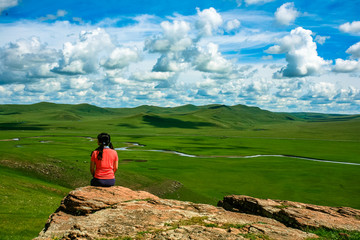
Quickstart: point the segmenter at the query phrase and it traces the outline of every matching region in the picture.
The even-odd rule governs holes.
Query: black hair
[[[100,144],[100,146],[94,150],[99,152],[97,156],[98,160],[102,160],[102,157],[104,146],[108,146],[109,148],[114,149],[113,144],[112,146],[110,135],[106,133],[100,133],[97,137],[97,139]],[[91,156],[93,153],[92,151]]]

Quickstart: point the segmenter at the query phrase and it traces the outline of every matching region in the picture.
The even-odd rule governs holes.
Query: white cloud
[[[345,73],[348,72],[352,72],[356,71],[360,69],[360,62],[355,60],[350,60],[336,59],[336,61],[335,65],[333,69],[334,72],[341,72]]]
[[[354,58],[360,58],[360,42],[357,43],[351,46],[347,49],[346,53],[351,54],[351,57]]]
[[[295,8],[295,6],[293,2],[287,2],[289,3],[284,3],[283,5],[279,7],[275,13],[275,18],[278,23],[284,25],[288,25],[292,24],[299,15],[300,14]]]
[[[184,21],[175,21],[171,23],[167,21],[161,23],[163,34],[159,36],[154,37],[145,41],[145,49],[152,53],[161,53],[161,54],[153,68],[153,71],[158,72],[176,72],[181,71],[189,67],[189,60],[191,48],[194,48],[194,44],[193,40],[189,37],[188,33],[191,29],[189,23]]]
[[[48,48],[45,44],[41,43],[40,39],[36,37],[32,37],[29,39],[20,39],[15,42],[11,42],[4,47],[0,49],[0,84],[6,84],[28,82],[33,82],[41,78],[55,77],[50,71],[51,68],[55,66],[59,56],[58,51]]]
[[[158,36],[152,39],[146,40],[145,44],[145,48],[151,52],[159,52],[161,53],[171,51],[183,51],[187,48],[193,44],[192,39],[188,36],[188,32],[189,32],[191,28],[189,23],[184,21],[176,21],[176,20],[172,23],[165,21],[160,24],[162,28],[163,32],[162,36]]]
[[[327,82],[319,82],[306,86],[308,87],[307,92],[300,98],[303,100],[307,100],[316,101],[317,104],[325,104],[330,102],[337,95],[338,91],[335,85],[335,84]]]
[[[337,103],[348,103],[353,104],[356,100],[360,100],[360,89],[357,89],[351,86],[347,87],[349,88],[344,89],[340,89],[337,91],[337,95],[334,97]]]
[[[64,45],[62,52],[62,58],[59,63],[59,67],[54,68],[53,70],[55,73],[71,75],[93,73],[97,71],[99,67],[99,63],[100,59],[104,53],[109,51],[114,48],[114,46],[108,33],[106,33],[104,29],[99,28],[91,31],[82,31],[80,34],[79,39],[76,43],[66,42]]]
[[[225,26],[225,30],[228,32],[230,32],[239,28],[241,24],[239,20],[237,19],[232,19],[234,20],[230,20],[226,22]]]
[[[53,94],[53,93],[61,90],[62,89],[62,85],[58,78],[57,80],[50,79],[52,80],[46,79],[42,79],[41,81],[34,83],[26,85],[25,90],[30,92],[33,93],[48,93]]]
[[[131,78],[136,80],[143,81],[150,81],[167,80],[173,77],[174,77],[175,73],[173,72],[134,72]]]
[[[196,58],[194,64],[196,69],[200,71],[206,72],[217,73],[227,73],[231,71],[232,69],[232,63],[224,58],[218,50],[218,45],[211,43],[209,43],[206,48],[206,49],[199,48],[199,54]]]
[[[18,0],[0,0],[0,16],[2,12],[6,9],[17,6],[18,4]]]
[[[151,99],[163,99],[167,94],[160,91],[153,91],[155,92],[152,92],[147,96]]]
[[[204,9],[202,12],[198,7],[197,9],[198,19],[196,23],[196,27],[199,29],[201,37],[202,36],[211,36],[213,32],[214,32],[222,25],[223,21],[221,15],[212,7],[208,9]]]
[[[116,47],[111,53],[107,60],[103,60],[100,62],[101,66],[102,66],[107,69],[121,69],[127,66],[132,62],[136,62],[140,60],[140,55],[138,50],[130,48],[124,48]]]
[[[351,23],[348,22],[341,25],[340,25],[339,29],[342,31],[347,33],[351,33],[360,34],[360,21],[354,21]]]
[[[74,89],[83,90],[84,90],[88,89],[92,87],[94,83],[88,78],[84,76],[82,76],[75,78],[71,78],[70,81],[70,87]]]
[[[330,39],[330,36],[324,36],[316,35],[315,40],[316,42],[322,45],[324,44],[327,39]]]
[[[182,21],[176,21],[176,20],[172,23],[168,22],[170,21],[165,21],[160,24],[163,30],[164,37],[169,40],[173,43],[175,43],[182,39],[187,37],[189,31],[191,30],[190,25],[188,22]]]
[[[303,89],[305,88],[308,83],[307,84],[306,80],[302,79],[294,78],[296,79],[284,80],[279,82],[277,87],[275,88],[277,89],[276,96],[282,98],[299,98],[302,93]]]
[[[40,17],[39,19],[40,21],[55,20],[59,18],[64,17],[67,13],[67,11],[63,10],[58,10],[56,14],[56,15],[51,14],[47,14],[46,17]]]
[[[326,42],[327,37],[313,35],[300,28],[283,39],[284,32],[274,29],[272,23],[273,15],[242,8],[220,13],[208,9],[208,19],[202,18],[204,24],[200,24],[201,15],[205,10],[196,13],[190,16],[173,15],[162,19],[156,16],[144,15],[129,19],[133,24],[119,28],[120,19],[104,20],[93,25],[88,22],[82,25],[70,23],[66,21],[50,21],[46,22],[23,20],[10,24],[0,22],[0,103],[34,103],[40,100],[64,103],[79,103],[83,102],[110,107],[133,107],[144,104],[171,106],[190,103],[198,105],[211,103],[255,105],[269,110],[284,111],[312,111],[359,112],[360,96],[360,85],[357,75],[348,73],[356,71],[356,64],[359,57],[359,47],[356,43],[348,49],[349,60],[337,60],[331,72],[319,76],[307,77],[321,72],[328,63],[317,55],[316,42],[320,44]],[[265,51],[272,54],[284,54],[286,59],[272,59],[271,55],[263,57],[269,61],[267,66],[248,62],[248,54],[259,58],[263,55],[254,52],[281,38],[276,45]],[[283,79],[273,79],[272,74],[278,70],[277,75]],[[221,21],[213,21],[217,13],[221,17]],[[249,5],[266,1],[248,1]],[[14,41],[20,36],[25,39]],[[318,84],[327,81],[332,84]],[[103,27],[100,32],[96,27]],[[231,34],[223,34],[223,30]],[[351,83],[356,87],[348,87]],[[33,35],[39,36],[32,40]],[[276,63],[276,69],[271,68]]]
[[[183,53],[169,52],[167,53],[162,55],[157,61],[153,68],[153,71],[158,72],[177,72],[185,70],[190,66],[190,62],[186,61],[183,56]]]
[[[336,59],[336,62],[334,68],[333,66],[333,70],[334,72],[345,73],[349,73],[354,72],[360,70],[360,42],[357,43],[349,47],[345,52],[351,55],[350,58],[353,60],[350,60]]]
[[[321,73],[324,67],[330,63],[318,56],[316,43],[313,40],[311,31],[298,27],[290,32],[290,34],[279,41],[279,45],[272,46],[264,52],[272,54],[285,54],[286,56],[287,66],[282,69],[273,76],[280,78],[283,77],[302,77]]]

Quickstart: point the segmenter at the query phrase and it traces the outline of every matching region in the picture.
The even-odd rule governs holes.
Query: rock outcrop
[[[163,199],[144,191],[133,191],[127,188],[118,186],[106,188],[88,186],[71,191],[63,200],[57,211],[50,216],[44,228],[36,239],[40,240],[49,239],[177,239],[287,239],[291,240],[317,238],[315,234],[308,233],[300,229],[305,226],[317,227],[322,226],[329,227],[341,225],[340,229],[359,230],[359,210],[347,208],[330,208],[291,202],[258,199],[244,196],[227,196],[220,203],[221,207],[182,201]],[[318,224],[318,220],[313,215],[305,211],[317,211],[322,214],[328,214],[332,219],[328,225],[324,223]],[[296,223],[292,220],[291,224],[285,221],[282,212],[287,210],[286,219],[296,219]],[[340,222],[340,215],[344,217],[344,221]]]
[[[260,199],[242,195],[233,195],[224,197],[224,199],[217,204],[227,210],[232,211],[253,214],[275,219],[289,227],[300,229],[316,229],[320,228],[353,231],[360,231],[360,210],[354,209],[347,207],[333,207],[321,206],[296,202],[267,199]]]

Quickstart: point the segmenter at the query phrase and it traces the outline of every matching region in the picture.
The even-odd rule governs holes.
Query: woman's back
[[[117,160],[118,162],[118,156],[116,151],[112,149],[108,148],[104,148],[103,151],[102,158],[100,161],[98,158],[99,151],[94,151],[92,155],[91,161],[95,162],[96,166],[95,174],[94,177],[100,179],[110,179],[115,178],[114,171],[114,167],[116,163]]]

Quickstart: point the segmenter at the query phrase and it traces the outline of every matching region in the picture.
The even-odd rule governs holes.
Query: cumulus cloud
[[[337,93],[334,97],[335,101],[338,103],[348,103],[353,104],[355,100],[360,100],[360,89],[356,89],[355,87],[351,86],[347,87],[349,88],[342,89],[338,89]]]
[[[291,79],[287,81],[279,82],[278,87],[277,85],[277,90],[275,94],[277,97],[284,98],[297,98],[301,95],[302,91],[306,86],[307,83],[306,82],[304,79],[300,79],[296,78],[295,79]]]
[[[2,12],[6,9],[17,6],[18,4],[18,0],[0,0],[0,16]]]
[[[46,44],[42,43],[38,37],[32,37],[29,39],[20,39],[15,42],[11,42],[4,47],[0,49],[0,84],[6,84],[28,82],[33,82],[41,78],[55,77],[50,71],[50,69],[57,65],[57,61],[59,57],[59,52],[54,49],[48,48]]]
[[[70,87],[74,89],[83,90],[85,90],[91,88],[93,86],[94,82],[92,82],[88,77],[82,76],[80,76],[76,78],[71,78],[70,81]]]
[[[173,77],[176,74],[173,72],[136,72],[132,74],[131,78],[136,80],[143,81],[163,80],[167,80]]]
[[[187,35],[191,29],[189,23],[184,21],[175,21],[172,23],[165,21],[161,23],[161,25],[163,32],[162,36],[157,36],[151,39],[146,40],[145,45],[145,49],[152,53],[161,53],[161,54],[153,68],[153,71],[158,72],[177,72],[183,70],[189,66],[188,60],[191,56],[190,52],[193,47],[194,41]]]
[[[163,31],[163,36],[158,36],[152,39],[148,39],[145,44],[145,48],[151,52],[158,52],[162,53],[170,51],[182,51],[186,49],[193,44],[192,39],[187,35],[191,29],[189,23],[184,21],[176,21],[176,20],[172,23],[165,21],[160,24]]]
[[[360,69],[360,62],[356,60],[349,60],[337,59],[334,61],[336,61],[335,65],[333,69],[334,72],[340,72],[345,73],[352,72],[356,71]]]
[[[327,39],[330,39],[330,36],[324,36],[316,35],[315,40],[316,42],[322,45],[324,44]]]
[[[190,66],[190,62],[187,61],[186,57],[184,52],[177,53],[175,52],[169,52],[167,53],[162,55],[157,61],[153,68],[153,71],[160,72],[178,72],[186,69]]]
[[[62,51],[62,58],[59,63],[59,67],[54,68],[52,71],[56,73],[69,75],[86,74],[93,73],[97,71],[99,67],[99,62],[101,57],[103,53],[110,50],[114,48],[114,46],[109,35],[105,30],[100,28],[90,31],[82,31],[80,34],[79,39],[76,43],[66,42],[64,45]]]
[[[269,89],[270,91],[271,86],[267,81],[263,79],[258,79],[260,80],[253,81],[248,84],[244,87],[242,92],[238,95],[244,97],[246,96],[248,100],[249,99],[255,99],[260,96],[263,96],[269,94]]]
[[[305,94],[301,97],[301,100],[311,100],[312,102],[316,102],[316,104],[324,104],[328,103],[333,100],[333,98],[337,95],[338,91],[335,85],[335,84],[327,82],[318,82],[320,83],[315,83],[307,86],[307,90]]]
[[[219,27],[223,24],[223,20],[220,14],[212,7],[208,9],[204,9],[202,12],[198,7],[197,9],[198,21],[197,19],[196,26],[199,31],[200,31],[200,35],[203,36],[211,36],[214,31],[218,30]]]
[[[239,20],[237,19],[232,19],[234,20],[230,20],[226,22],[225,26],[225,30],[228,32],[234,31],[235,30],[239,28],[241,24]]]
[[[350,47],[346,50],[346,53],[351,54],[351,57],[354,58],[360,58],[360,42],[359,42],[355,44]]]
[[[140,54],[138,50],[130,48],[122,47],[116,47],[111,53],[109,57],[105,60],[101,60],[100,65],[106,69],[121,69],[128,66],[130,63],[139,61],[140,59]]]
[[[321,72],[325,66],[329,64],[329,63],[319,56],[318,56],[316,43],[313,40],[311,31],[299,27],[289,32],[291,33],[279,41],[279,45],[275,45],[264,51],[270,54],[285,54],[286,56],[287,66],[281,69],[281,70],[274,74],[274,77],[280,78],[285,77],[302,77],[317,74]]]
[[[275,18],[278,23],[282,25],[288,25],[292,24],[299,15],[300,14],[295,8],[295,6],[293,2],[287,2],[289,3],[285,3],[279,7],[275,13]]]
[[[59,91],[63,88],[62,87],[61,81],[58,80],[60,79],[50,79],[52,80],[47,79],[43,79],[38,82],[33,83],[29,84],[26,85],[25,90],[30,92],[33,93],[51,93]]]
[[[346,53],[350,54],[350,60],[336,59],[335,65],[332,70],[335,72],[346,73],[354,72],[360,70],[360,42],[357,43],[349,47],[346,51]]]
[[[172,22],[166,21],[162,22],[161,26],[163,33],[145,41],[145,49],[152,53],[160,53],[161,55],[158,59],[152,70],[154,72],[183,72],[191,69],[195,69],[202,72],[222,74],[231,71],[232,63],[224,58],[218,49],[218,45],[211,43],[207,43],[205,47],[200,47],[199,40],[204,37],[210,36],[222,25],[223,21],[221,15],[213,8],[201,10],[197,9],[197,19],[195,23],[195,28],[191,29],[191,24],[185,21],[178,21],[176,20]],[[238,20],[228,21],[228,31],[240,26],[240,22]],[[192,35],[189,33],[195,33]]]
[[[341,25],[340,25],[339,29],[344,32],[349,33],[351,33],[360,34],[360,21],[353,21],[352,23],[348,22]]]
[[[230,71],[231,71],[232,63],[224,58],[218,50],[218,45],[217,45],[213,43],[209,43],[205,49],[200,48],[199,54],[196,58],[194,64],[196,69],[203,72],[220,73],[226,73]]]

